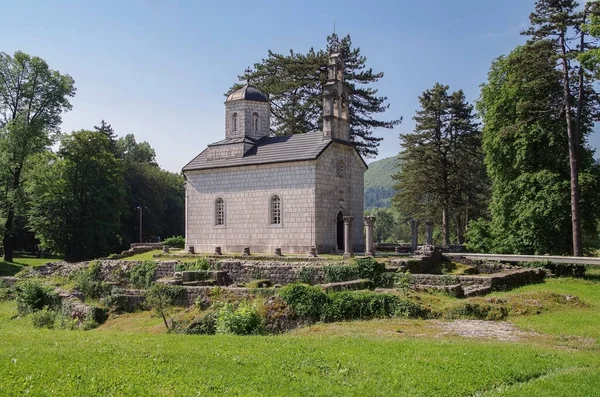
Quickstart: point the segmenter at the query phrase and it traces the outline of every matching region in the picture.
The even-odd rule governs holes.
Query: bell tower
[[[339,44],[332,46],[329,58],[328,67],[328,79],[323,88],[323,132],[324,138],[328,138],[350,142],[350,135],[348,90],[344,82],[344,63],[340,53]]]

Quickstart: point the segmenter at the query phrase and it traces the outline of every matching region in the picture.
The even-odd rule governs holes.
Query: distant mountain
[[[399,156],[395,156],[376,161],[369,164],[369,168],[364,175],[364,205],[365,209],[376,208],[385,208],[391,206],[391,199],[395,193],[393,186],[395,182],[392,178],[392,175],[396,174],[400,169],[398,165],[399,160]]]

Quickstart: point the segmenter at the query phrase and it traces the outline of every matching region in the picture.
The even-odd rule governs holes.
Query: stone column
[[[433,245],[433,222],[429,221],[425,223],[426,227],[426,243],[429,245]]]
[[[375,256],[374,241],[374,233],[373,228],[376,217],[370,216],[365,216],[364,219],[366,230],[366,253],[365,251],[366,256]]]
[[[344,224],[344,247],[345,251],[343,257],[346,258],[354,257],[353,253],[352,225],[354,217],[352,216],[343,216]]]
[[[418,246],[418,221],[414,220],[411,220],[410,223],[411,223],[412,241],[412,251],[414,252],[417,250]]]

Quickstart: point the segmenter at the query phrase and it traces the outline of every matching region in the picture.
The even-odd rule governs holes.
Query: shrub
[[[12,288],[11,288],[2,280],[0,280],[0,301],[2,301],[10,299],[12,294]]]
[[[326,322],[346,320],[363,319],[378,317],[391,317],[395,311],[395,306],[398,298],[393,295],[361,291],[353,292],[347,290],[342,292],[334,293],[330,294],[329,299],[322,316],[322,320]]]
[[[56,321],[56,312],[48,307],[45,307],[41,310],[37,311],[33,313],[31,317],[34,328],[42,328],[53,329]]]
[[[379,263],[373,258],[368,257],[366,258],[361,258],[356,260],[356,270],[359,278],[368,279],[372,280],[376,286],[380,286],[381,282],[381,277],[386,271],[385,264]]]
[[[182,330],[183,333],[190,334],[202,334],[211,335],[216,333],[217,316],[218,314],[215,310],[205,312],[202,316],[191,323],[186,329]]]
[[[296,283],[286,285],[279,290],[279,295],[287,305],[291,307],[297,315],[309,317],[315,320],[319,320],[323,309],[326,304],[328,299],[327,294],[318,287],[314,287],[303,284]]]
[[[395,273],[390,272],[386,272],[381,275],[379,284],[378,286],[382,288],[394,288],[396,284],[397,276]]]
[[[246,287],[251,289],[264,288],[268,288],[272,286],[272,282],[270,280],[266,279],[256,279],[258,280],[253,280],[247,283]]]
[[[358,270],[356,266],[332,265],[327,266],[323,267],[324,274],[324,278],[325,282],[329,283],[336,282],[342,282],[346,281],[355,280],[359,278],[358,274]]]
[[[153,308],[156,314],[162,318],[166,328],[170,329],[167,319],[169,311],[174,304],[176,300],[180,295],[183,288],[179,286],[175,286],[156,283],[146,292],[146,301],[149,306]]]
[[[130,273],[130,280],[131,284],[137,288],[144,289],[149,288],[152,284],[154,280],[155,273],[157,265],[157,262],[153,261],[144,261],[133,266]]]
[[[100,298],[108,290],[109,286],[102,281],[101,266],[100,262],[94,261],[89,263],[88,267],[77,272],[75,276],[75,284],[87,299],[87,297],[94,299]]]
[[[183,249],[185,246],[185,238],[182,236],[173,236],[168,238],[163,241],[164,245],[175,248],[179,248]]]
[[[313,267],[302,267],[299,272],[298,274],[298,278],[300,282],[307,284],[312,284],[316,271],[317,270]]]
[[[51,287],[44,285],[40,282],[35,280],[26,280],[18,285],[16,289],[17,301],[17,305],[19,313],[23,314],[36,311],[41,310],[45,307],[56,307],[59,302],[58,296]]]
[[[411,273],[409,272],[411,271],[407,271],[403,273],[398,274],[396,278],[395,288],[400,292],[406,295],[410,289],[413,282],[413,278]]]
[[[176,271],[188,271],[199,270],[208,271],[211,267],[210,263],[207,258],[201,257],[192,262],[186,262],[178,263],[175,268]]]
[[[263,321],[255,305],[251,305],[247,303],[240,304],[236,309],[234,305],[229,303],[223,305],[218,311],[216,326],[216,333],[221,334],[252,335],[250,334],[262,334],[264,331]]]
[[[89,312],[86,316],[84,320],[81,324],[81,329],[85,330],[89,330],[97,328],[100,324],[96,321],[92,312]]]

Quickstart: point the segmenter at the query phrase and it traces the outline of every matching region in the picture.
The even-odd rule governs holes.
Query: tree
[[[365,56],[361,55],[360,48],[353,48],[350,36],[345,37],[339,42],[338,35],[334,34],[327,38],[327,46],[325,50],[316,51],[311,48],[306,54],[296,53],[292,49],[288,55],[279,54],[269,51],[267,58],[254,65],[255,70],[239,77],[241,81],[251,81],[253,85],[270,95],[273,133],[277,135],[288,135],[316,131],[322,129],[322,87],[326,82],[329,53],[333,46],[338,47],[345,62],[345,80],[350,92],[349,105],[350,112],[351,140],[362,155],[369,156],[377,156],[377,148],[382,138],[373,137],[373,130],[377,128],[391,129],[400,123],[401,119],[386,121],[374,118],[375,115],[385,112],[389,107],[386,97],[378,96],[378,90],[371,86],[385,76],[382,72],[376,73],[366,66],[367,60]],[[240,83],[232,87],[230,91],[240,88]]]
[[[30,215],[30,224],[40,241],[42,246],[63,255],[68,262],[107,256],[119,244],[120,219],[124,196],[123,168],[112,152],[108,138],[103,133],[82,130],[73,133],[62,138],[58,155],[48,154],[48,161],[36,171],[36,176],[32,182],[31,193],[37,198],[32,203]]]
[[[118,153],[117,150],[116,142],[117,136],[114,130],[111,125],[107,123],[103,120],[101,120],[101,122],[100,126],[94,126],[94,129],[99,132],[105,135],[109,140],[112,152],[116,154]]]
[[[468,232],[469,245],[492,252],[530,254],[565,254],[572,250],[572,242],[569,198],[570,172],[570,152],[565,132],[567,120],[559,115],[564,107],[562,71],[555,67],[555,44],[547,40],[541,40],[516,49],[507,56],[503,56],[494,61],[488,75],[488,81],[483,85],[478,106],[483,122],[483,145],[488,173],[492,181],[491,222],[480,221],[471,223]],[[598,208],[597,190],[600,185],[599,171],[593,160],[592,152],[586,147],[584,134],[580,143],[581,166],[580,171],[583,222],[582,229],[590,248],[595,245]],[[593,104],[589,98],[582,104],[584,110]]]
[[[123,213],[122,222],[122,237],[125,245],[138,240],[140,235],[139,224],[139,212],[138,207],[142,207],[143,215],[143,238],[147,241],[153,238],[164,238],[176,235],[184,235],[184,180],[182,176],[160,169],[155,160],[155,150],[146,142],[137,143],[133,135],[129,134],[117,141],[119,156],[122,160],[125,171],[126,209]]]
[[[40,58],[18,51],[12,56],[0,52],[0,150],[1,164],[0,176],[2,184],[2,199],[1,210],[4,221],[3,232],[4,260],[13,261],[13,238],[15,218],[19,202],[23,199],[22,175],[32,156],[46,150],[54,140],[59,131],[61,120],[61,112],[71,110],[69,98],[75,95],[74,81],[71,77],[50,69],[46,62]]]
[[[578,10],[578,3],[573,0],[538,0],[535,4],[535,10],[530,16],[531,27],[522,34],[531,36],[531,42],[545,41],[552,45],[551,59],[556,60],[561,73],[562,93],[562,105],[556,115],[565,119],[569,153],[570,181],[570,193],[573,254],[577,256],[583,255],[583,249],[581,223],[579,173],[581,159],[579,154],[582,136],[584,111],[583,107],[586,81],[583,67],[579,66],[579,70],[575,74],[571,64],[579,52],[585,52],[589,46],[585,38],[585,32],[582,28],[586,21],[588,6],[583,12]],[[572,93],[574,83],[577,87],[576,94]],[[570,37],[576,32],[575,38]]]
[[[460,241],[469,210],[475,207],[474,202],[480,199],[479,192],[484,190],[487,180],[485,175],[481,147],[481,136],[473,111],[473,106],[468,104],[461,90],[448,94],[449,87],[436,83],[433,88],[425,91],[419,99],[421,107],[414,118],[416,124],[414,132],[402,135],[403,162],[401,171],[395,175],[397,193],[393,201],[399,212],[421,220],[431,220],[441,216],[443,244],[450,244],[451,211],[455,213],[454,220],[458,226],[458,237]]]

